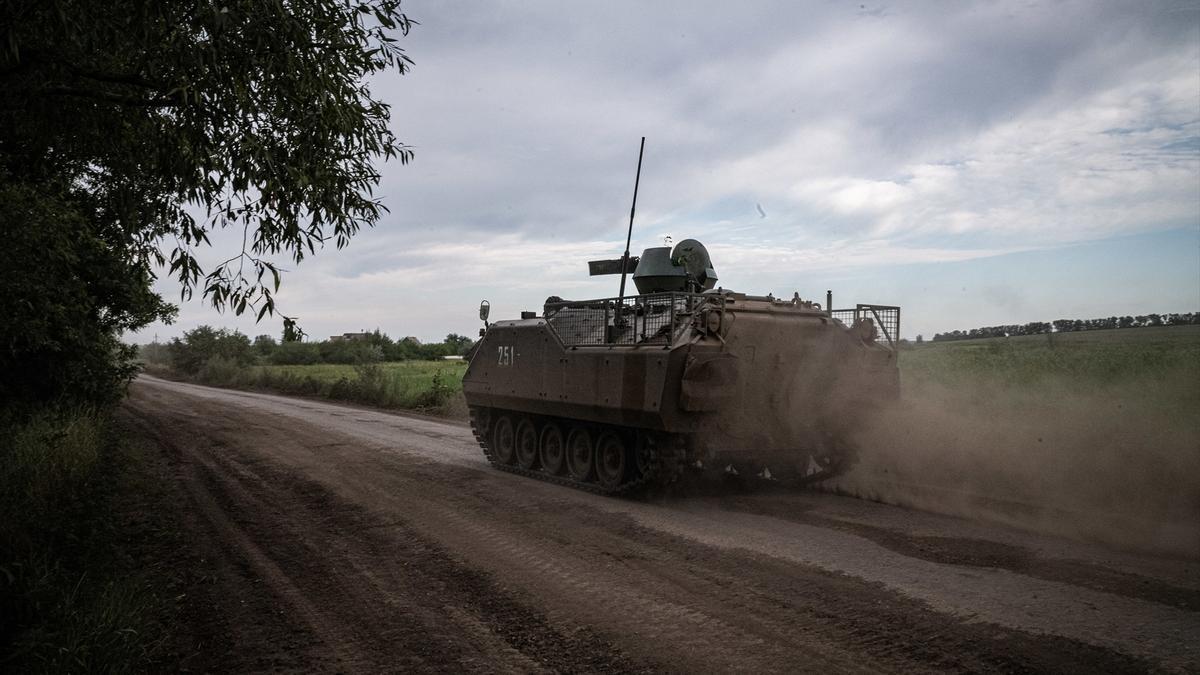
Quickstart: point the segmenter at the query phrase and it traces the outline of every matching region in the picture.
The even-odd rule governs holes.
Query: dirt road
[[[487,466],[465,425],[289,398],[205,388],[142,377],[125,407],[130,423],[167,452],[173,477],[183,484],[185,522],[201,576],[192,647],[181,666],[191,670],[464,671],[912,672],[917,671],[1200,671],[1200,561],[1150,557],[831,495],[807,492],[638,500],[604,498],[495,471]]]

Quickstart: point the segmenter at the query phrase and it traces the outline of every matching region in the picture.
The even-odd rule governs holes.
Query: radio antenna
[[[643,135],[640,146],[637,170],[635,177],[635,186],[626,243],[621,265],[621,276],[616,318],[619,326],[623,321],[622,307],[626,282],[627,269],[629,262],[632,230],[636,208],[636,204],[645,140]]]

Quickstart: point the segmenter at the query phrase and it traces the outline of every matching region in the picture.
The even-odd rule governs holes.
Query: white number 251
[[[498,346],[498,366],[509,366],[513,365],[513,346],[505,345],[507,346]]]

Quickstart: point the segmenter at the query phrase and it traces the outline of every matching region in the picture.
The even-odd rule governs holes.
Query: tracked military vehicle
[[[689,470],[714,470],[767,480],[807,482],[828,478],[846,469],[854,457],[848,433],[871,408],[898,396],[897,342],[900,317],[899,307],[863,304],[833,311],[829,292],[823,305],[806,299],[750,295],[717,287],[717,276],[707,250],[694,239],[676,245],[648,248],[639,256],[591,263],[591,274],[632,274],[638,293],[615,298],[572,300],[550,297],[541,310],[486,325],[462,382],[473,432],[490,463],[503,470],[604,493],[621,493],[676,481]]]

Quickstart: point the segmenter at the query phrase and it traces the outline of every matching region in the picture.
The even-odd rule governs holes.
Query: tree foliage
[[[255,359],[251,343],[248,337],[236,330],[216,329],[203,325],[191,331],[185,332],[183,338],[175,338],[169,343],[168,350],[172,368],[181,374],[194,375],[214,359],[221,359],[239,366],[251,365]]]
[[[460,335],[453,333],[449,333],[443,342],[453,350],[452,355],[464,355],[475,342],[469,337]]]
[[[132,375],[131,350],[118,342],[119,333],[171,315],[173,309],[150,291],[150,272],[111,243],[118,236],[112,223],[87,217],[74,208],[61,181],[50,185],[51,191],[41,192],[18,182],[0,183],[0,221],[6,241],[0,247],[0,402],[6,412],[16,413],[41,403],[67,398],[102,404],[114,401],[120,394],[119,383]]]
[[[256,355],[263,358],[268,358],[278,347],[278,343],[271,335],[257,335],[252,345]]]
[[[71,392],[86,368],[117,367],[113,357],[118,333],[171,317],[173,309],[149,290],[157,272],[164,268],[182,284],[184,299],[198,290],[215,308],[272,315],[284,261],[298,263],[328,243],[344,247],[361,227],[373,225],[386,209],[373,192],[380,179],[375,162],[393,157],[407,163],[412,153],[389,130],[389,107],[373,96],[367,80],[384,70],[406,71],[410,61],[396,42],[412,25],[395,0],[221,0],[132,0],[120,4],[79,0],[11,0],[0,5],[0,205],[8,247],[0,271],[4,397],[19,396],[24,389],[44,398]],[[214,230],[227,228],[241,234],[242,247],[212,269],[203,270],[196,256]],[[20,364],[55,362],[68,373],[45,378],[39,386],[12,383],[29,376]],[[109,388],[123,374],[91,372]],[[298,336],[298,327],[288,318],[285,327]]]

